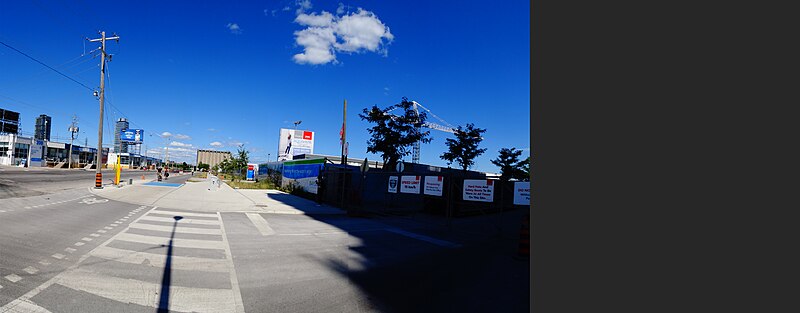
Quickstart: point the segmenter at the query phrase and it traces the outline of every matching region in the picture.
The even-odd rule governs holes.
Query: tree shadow
[[[162,277],[160,297],[159,304],[157,312],[161,313],[165,313],[169,312],[169,292],[171,281],[171,266],[173,247],[173,243],[175,232],[177,225],[178,221],[182,219],[182,216],[174,216],[175,222],[174,222],[172,231],[168,245],[167,254],[167,258],[165,264],[164,272]]]

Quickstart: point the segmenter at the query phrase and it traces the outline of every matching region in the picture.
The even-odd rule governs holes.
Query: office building
[[[226,151],[204,150],[200,149],[197,152],[196,166],[200,164],[200,163],[209,164],[210,168],[214,168],[218,164],[224,160],[233,158],[231,152]]]
[[[39,140],[45,140],[49,141],[51,132],[51,117],[44,114],[42,114],[36,118],[35,130],[34,139]]]
[[[117,122],[116,121],[114,140],[114,153],[128,153],[128,148],[127,143],[121,141],[121,134],[122,130],[129,129],[129,124],[126,118],[119,118]]]

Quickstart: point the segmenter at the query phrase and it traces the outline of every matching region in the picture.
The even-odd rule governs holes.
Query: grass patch
[[[204,179],[208,177],[208,173],[206,172],[196,172],[193,177],[195,177]]]
[[[266,180],[261,180],[257,182],[228,181],[224,182],[233,188],[246,189],[277,189],[275,185],[271,182]]]

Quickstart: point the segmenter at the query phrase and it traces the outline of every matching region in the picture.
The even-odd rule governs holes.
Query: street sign
[[[403,172],[404,168],[404,166],[403,162],[398,162],[396,166],[397,173],[398,172]]]

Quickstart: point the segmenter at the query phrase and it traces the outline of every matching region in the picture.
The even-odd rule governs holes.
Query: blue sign
[[[319,170],[325,165],[321,163],[317,163],[315,164],[306,164],[286,165],[284,166],[283,175],[284,177],[292,179],[296,179],[316,177],[319,175]]]
[[[144,133],[142,129],[123,129],[125,130],[121,130],[120,136],[120,140],[123,141],[133,143],[140,143],[142,142],[144,137],[143,135]]]
[[[247,170],[246,179],[249,180],[253,180],[254,178],[254,170],[250,169]]]

